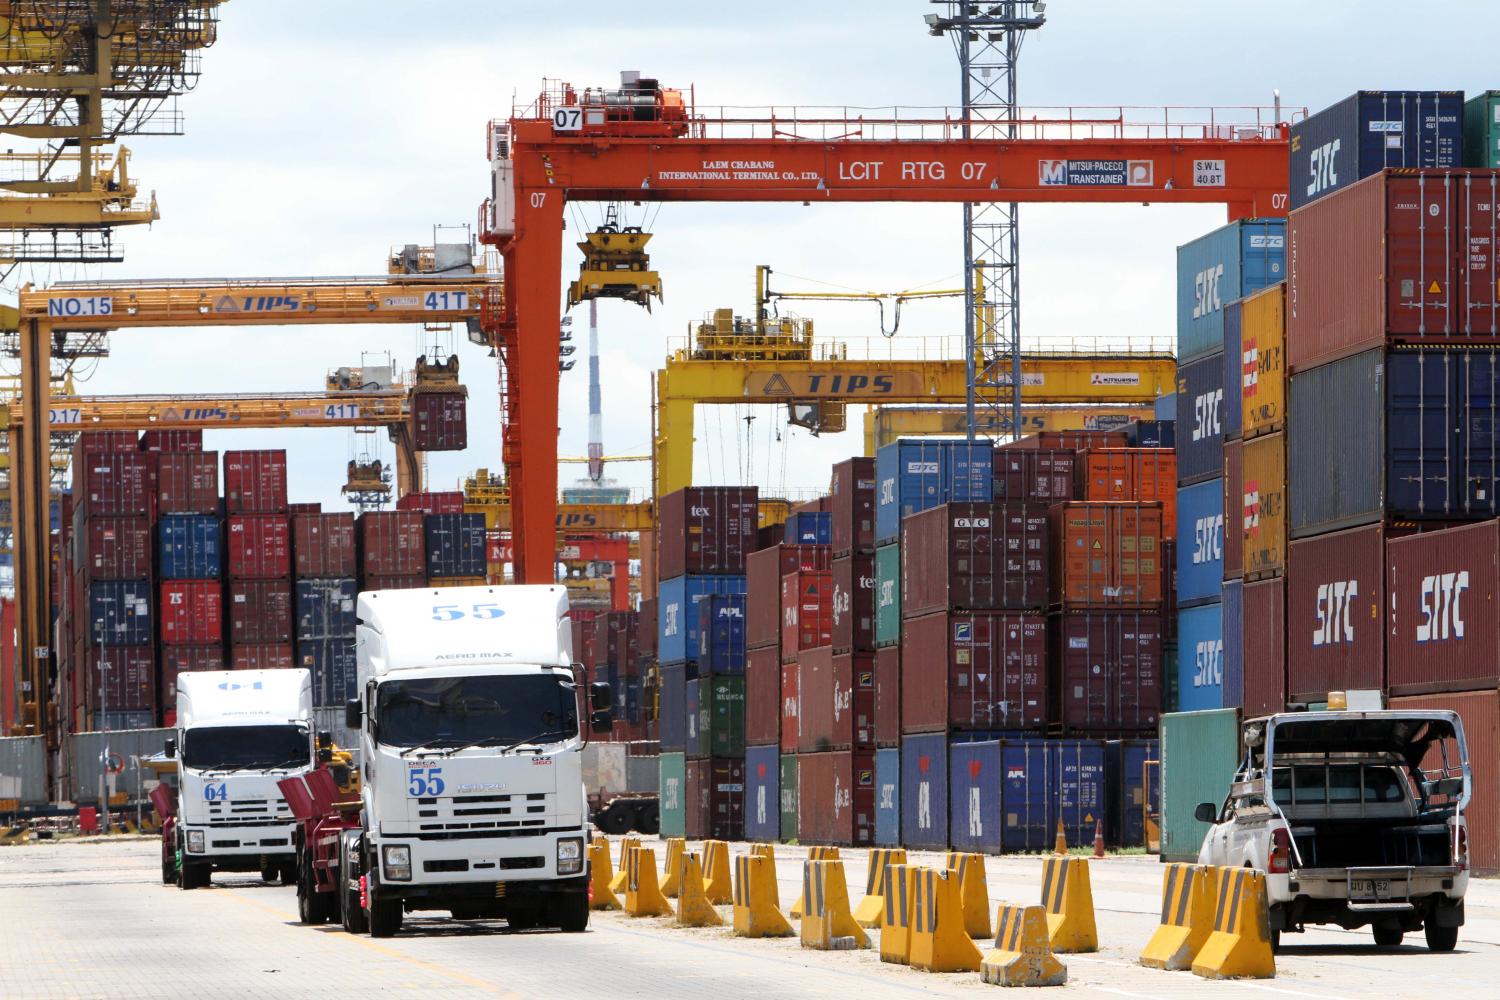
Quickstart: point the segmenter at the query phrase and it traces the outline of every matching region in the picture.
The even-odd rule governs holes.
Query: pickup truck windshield
[[[181,758],[186,766],[199,770],[249,767],[254,765],[296,767],[310,764],[309,736],[306,729],[291,725],[233,726],[196,728],[185,731]]]
[[[576,687],[568,680],[553,674],[540,672],[536,674],[472,676],[387,681],[379,687],[376,702],[377,739],[385,745],[401,747],[452,747],[480,742],[494,748],[545,736],[550,743],[578,735]]]

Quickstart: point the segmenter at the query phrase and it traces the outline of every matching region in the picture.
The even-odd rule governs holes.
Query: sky
[[[486,123],[534,100],[544,77],[612,87],[626,68],[694,92],[698,105],[938,107],[956,102],[959,74],[950,42],[925,33],[923,0],[732,5],[662,2],[615,8],[522,0],[230,0],[197,88],[181,100],[186,134],[130,140],[134,173],[160,200],[161,221],[121,232],[127,260],[112,266],[37,268],[30,280],[380,274],[391,246],[431,240],[433,225],[470,223],[487,191]],[[1097,0],[1055,0],[1021,53],[1020,99],[1022,106],[1270,106],[1278,89],[1284,108],[1317,110],[1360,88],[1481,89],[1500,86],[1491,69],[1500,8],[1487,2],[1395,3],[1382,0],[1141,5]],[[649,452],[651,374],[695,322],[717,307],[751,311],[755,264],[772,265],[782,290],[956,288],[963,250],[957,206],[666,205],[655,214],[651,254],[666,295],[651,313],[615,300],[600,303],[605,453],[629,456]],[[1218,206],[1023,206],[1021,218],[1023,335],[1137,345],[1174,337],[1175,247],[1225,222]],[[388,353],[404,368],[433,340],[416,329],[311,327],[132,331],[112,335],[113,353],[79,389],[86,394],[317,390],[327,369]],[[747,407],[699,407],[694,477],[699,484],[752,482],[793,493],[826,489],[830,464],[861,450],[859,412],[851,407],[849,433],[818,438],[786,426],[774,408],[758,408],[745,445]],[[292,498],[339,509],[345,461],[368,448],[389,461],[390,445],[343,430],[209,432],[210,449],[284,447],[290,452]],[[495,362],[459,335],[456,346],[470,394],[468,451],[429,456],[431,489],[453,488],[476,467],[500,468]],[[796,310],[815,319],[820,341],[879,338],[873,305],[808,303]],[[962,310],[954,299],[907,306],[897,341],[962,337]],[[577,368],[563,376],[560,455],[586,453],[587,381],[581,354]],[[577,272],[576,222],[597,223],[600,207],[580,204],[569,216],[564,278]],[[623,463],[608,470],[626,486],[646,487],[649,466]],[[583,473],[571,464],[561,470],[564,484]]]

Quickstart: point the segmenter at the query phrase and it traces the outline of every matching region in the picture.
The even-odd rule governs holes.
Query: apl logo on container
[[[1358,596],[1358,580],[1348,580],[1323,584],[1318,587],[1316,613],[1318,624],[1313,633],[1313,647],[1354,642],[1355,637],[1354,627],[1350,609],[1351,601]]]
[[[1465,625],[1462,615],[1461,602],[1463,593],[1469,588],[1469,574],[1466,570],[1454,573],[1438,574],[1425,577],[1421,584],[1420,607],[1425,620],[1417,626],[1416,638],[1419,643],[1445,640],[1450,638],[1463,639],[1465,635]]]

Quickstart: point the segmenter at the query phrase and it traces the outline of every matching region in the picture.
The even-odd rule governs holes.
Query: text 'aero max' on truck
[[[581,772],[583,737],[579,722],[587,714],[594,732],[610,727],[608,685],[594,685],[585,703],[573,657],[566,590],[558,585],[410,589],[361,593],[358,600],[356,637],[359,696],[348,704],[346,724],[357,731],[362,781],[359,801],[340,801],[333,777],[323,768],[282,784],[299,820],[299,916],[309,924],[339,918],[347,931],[380,937],[395,934],[408,910],[447,910],[457,919],[506,919],[514,930],[546,925],[581,932],[588,921],[588,812]]]

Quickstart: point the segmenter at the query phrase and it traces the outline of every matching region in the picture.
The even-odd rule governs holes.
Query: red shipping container
[[[1500,521],[1490,521],[1391,539],[1387,546],[1387,677],[1390,693],[1401,695],[1500,687],[1500,565]]]
[[[1049,598],[1048,516],[1042,508],[982,503],[950,503],[902,518],[901,611],[903,619],[943,610],[1045,609]]]
[[[399,498],[396,504],[396,510],[419,511],[426,514],[464,514],[464,494],[460,492],[426,492],[408,494]]]
[[[291,520],[292,526],[295,576],[300,579],[333,578],[349,578],[357,575],[357,564],[355,540],[355,520],[352,514],[332,514],[310,513],[294,515]]]
[[[1047,620],[1044,616],[1009,612],[981,611],[952,613],[942,612],[902,622],[902,732],[908,734],[962,730],[1043,730],[1048,720]]]
[[[361,571],[363,575],[384,576],[424,576],[426,571],[424,514],[412,511],[375,511],[363,513],[358,520],[358,534]]]
[[[203,448],[203,431],[199,429],[153,429],[142,432],[138,446],[141,451],[163,453],[201,452]]]
[[[1287,683],[1286,656],[1287,652],[1285,582],[1282,576],[1244,585],[1243,593],[1243,614],[1246,625],[1243,632],[1243,656],[1244,717],[1249,718],[1285,711]]]
[[[81,521],[78,534],[74,538],[75,551],[71,560],[75,570],[87,582],[98,580],[142,580],[151,578],[153,563],[152,533],[149,520],[143,517],[90,516]]]
[[[835,696],[832,648],[827,646],[803,651],[798,656],[798,738],[796,748],[799,754],[835,748],[829,745]]]
[[[461,451],[467,448],[466,398],[462,392],[421,392],[413,395],[412,403],[413,441],[415,449],[420,452]]]
[[[800,697],[798,750],[801,754],[834,750],[873,750],[875,746],[875,670],[873,653],[851,653],[833,654],[829,646],[804,652],[799,662]]]
[[[226,522],[227,573],[230,579],[287,579],[291,572],[291,550],[290,524],[286,515],[231,515]]]
[[[72,453],[76,465],[78,456],[85,454],[93,454],[115,452],[129,452],[139,450],[139,440],[136,431],[118,431],[85,431],[80,433],[74,445]]]
[[[658,623],[657,602],[655,598],[643,598],[639,604],[637,643],[640,657],[645,660],[655,660],[657,653]]]
[[[310,503],[289,503],[287,509],[288,515],[293,517],[302,515],[322,513],[322,505],[319,501]]]
[[[155,454],[156,468],[156,493],[158,514],[189,514],[214,515],[219,513],[219,497],[218,452],[174,451]]]
[[[1060,706],[1057,720],[1067,732],[1078,735],[1156,732],[1161,711],[1164,674],[1162,617],[1154,612],[1124,611],[1094,612],[1085,611],[1052,616],[1051,622]]]
[[[758,526],[758,491],[756,487],[697,487],[674,491],[658,501],[658,579],[665,580],[686,574],[739,574],[746,571],[746,558],[754,548]]]
[[[798,837],[800,843],[845,846],[868,846],[874,843],[875,815],[874,753],[845,751],[797,755]]]
[[[1159,448],[1102,448],[1079,453],[1076,473],[1079,477],[1078,498],[1089,501],[1157,501],[1163,505],[1163,531],[1170,536],[1176,536],[1177,457],[1174,450]]]
[[[875,654],[875,738],[877,747],[899,747],[901,737],[901,648],[898,644],[878,649]]]
[[[1290,542],[1287,569],[1288,692],[1290,701],[1324,701],[1331,690],[1382,689],[1385,681],[1385,527],[1377,524]]]
[[[230,514],[252,513],[269,514],[286,514],[288,505],[286,452],[279,450],[261,450],[257,451],[229,451],[224,453],[224,499],[226,512]]]
[[[874,650],[874,554],[864,553],[834,559],[831,574],[833,589],[832,603],[831,644],[835,651]]]
[[[83,658],[87,680],[83,695],[86,706],[109,713],[155,711],[157,706],[156,693],[156,663],[155,650],[153,646],[123,647],[104,646],[78,652]],[[104,685],[104,703],[100,704],[100,683]]]
[[[1161,542],[1163,538],[1161,508],[1156,503],[1089,503],[1077,502],[1054,506],[1049,512],[1053,557],[1050,578],[1053,604],[1068,607],[1158,607],[1162,599]]]
[[[219,580],[203,581],[164,581],[161,585],[159,611],[161,644],[166,645],[201,645],[223,642],[222,618],[223,586]]]
[[[780,745],[783,753],[797,753],[800,731],[800,700],[799,665],[794,662],[781,664],[781,678],[780,691],[781,703],[780,726]]]
[[[80,454],[75,450],[73,470],[73,492],[75,496],[75,516],[154,516],[155,476],[153,457],[137,451],[92,452]]]
[[[235,645],[230,648],[230,669],[238,670],[259,669],[290,669],[296,666],[292,644],[256,644],[254,645]]]
[[[179,672],[217,671],[225,669],[224,646],[216,642],[210,645],[176,646],[163,646],[160,653],[161,661],[161,703],[164,710],[175,712],[176,700],[176,682]]]
[[[427,588],[428,584],[425,576],[420,574],[394,575],[375,575],[367,574],[362,577],[361,592],[388,590],[419,589]],[[571,612],[576,617],[587,609],[576,609]]]
[[[1123,448],[1128,446],[1128,438],[1124,431],[1074,430],[1070,431],[1042,431],[1000,446],[1008,450],[1053,450],[1078,451],[1103,448]]]
[[[1016,502],[1049,506],[1079,498],[1076,470],[1080,463],[1077,453],[1070,450],[1013,449],[1003,446],[996,449],[993,458],[993,499],[997,502]]]
[[[233,580],[228,584],[229,622],[229,636],[231,644],[246,645],[290,642],[293,637],[294,619],[292,585],[288,579],[274,580]]]
[[[1238,440],[1224,442],[1224,484],[1225,516],[1223,536],[1223,567],[1224,579],[1229,580],[1241,578],[1244,572],[1244,517],[1245,499],[1243,463],[1243,442]],[[1175,504],[1171,527],[1164,524],[1164,533],[1175,538]]]
[[[783,549],[793,548],[777,544],[749,554],[746,569],[746,615],[745,632],[747,649],[766,647],[779,647],[782,633],[781,582],[783,575]]]
[[[832,640],[832,571],[789,573],[782,578],[781,595],[781,612],[782,620],[781,647],[784,660],[796,659],[799,651],[829,645]]]
[[[782,665],[777,647],[764,647],[747,651],[745,687],[745,741],[748,746],[760,746],[776,744],[780,741]]]
[[[854,457],[834,465],[832,474],[830,503],[829,507],[832,517],[832,551],[842,556],[854,552],[872,552],[874,547],[875,489],[874,458]]]
[[[1472,779],[1471,798],[1465,813],[1471,870],[1476,874],[1489,875],[1500,873],[1500,694],[1493,689],[1463,693],[1445,693],[1391,699],[1390,708],[1405,710],[1447,710],[1457,712],[1463,726]],[[1441,767],[1443,759],[1435,746],[1422,766],[1433,771]],[[1450,743],[1448,760],[1456,760],[1456,749]]]

